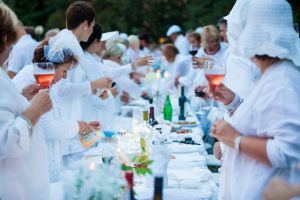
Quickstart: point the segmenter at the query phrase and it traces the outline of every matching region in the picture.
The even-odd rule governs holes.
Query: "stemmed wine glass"
[[[193,59],[197,53],[198,52],[198,48],[196,44],[190,44],[189,49],[189,53],[192,57],[192,60],[193,68],[196,68],[197,66],[197,62],[193,61]]]
[[[38,84],[40,84],[42,88],[49,88],[49,86],[53,80],[55,72],[54,64],[51,62],[40,62],[38,63],[34,63],[33,66],[33,73],[36,80]]]
[[[226,71],[224,66],[216,64],[213,60],[206,60],[205,62],[204,69],[204,73],[207,80],[209,84],[210,90],[213,91],[215,90],[216,86],[220,85],[223,80],[225,76],[225,73]],[[211,109],[213,106],[213,104],[214,102],[212,98],[211,105]]]

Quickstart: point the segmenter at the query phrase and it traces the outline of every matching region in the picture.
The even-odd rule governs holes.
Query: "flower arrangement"
[[[147,174],[152,174],[152,170],[147,167],[153,162],[149,158],[149,146],[150,148],[149,142],[151,139],[151,130],[146,123],[138,123],[137,121],[133,121],[132,129],[132,133],[130,133],[123,135],[118,138],[119,157],[122,163],[121,168],[124,171],[134,171],[137,175],[141,175],[143,176]],[[134,155],[130,162],[127,156],[128,155]],[[123,155],[126,153],[127,155]]]
[[[125,181],[123,176],[118,166],[112,165],[104,165],[98,166],[94,163],[90,163],[89,168],[82,164],[80,164],[78,168],[71,171],[66,171],[63,178],[64,182],[65,199],[80,200],[118,200],[124,198]]]

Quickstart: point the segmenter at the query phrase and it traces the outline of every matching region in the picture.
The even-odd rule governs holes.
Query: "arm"
[[[68,96],[78,96],[91,95],[92,93],[92,87],[90,82],[88,81],[81,83],[72,83],[65,79],[61,79],[60,81],[53,85],[53,88],[55,92],[59,97]]]
[[[47,113],[45,114],[41,117],[40,122],[41,122],[43,127],[46,140],[56,140],[67,139],[71,139],[77,136],[79,132],[79,126],[77,121],[73,120],[67,120],[55,119],[54,113],[54,109],[52,109]]]
[[[266,148],[266,144],[268,139],[255,137],[243,136],[240,142],[240,147],[239,145],[240,153],[245,154],[266,165],[271,166],[271,164],[269,160]],[[226,145],[234,149],[235,147],[235,139],[241,134],[228,123],[223,120],[220,121],[218,121],[212,126],[211,131],[212,136],[217,138],[220,141]]]
[[[17,100],[21,98],[15,95],[11,92],[4,92],[2,97],[0,100],[0,159],[4,159],[10,157],[16,157],[23,154],[28,152],[30,145],[30,136],[32,133],[32,125],[34,125],[42,114],[48,111],[51,107],[51,101],[47,91],[43,91],[38,94],[33,98],[30,106],[24,111],[20,115],[14,107],[14,103],[11,103],[12,98],[13,99]],[[23,115],[26,119],[22,118]]]

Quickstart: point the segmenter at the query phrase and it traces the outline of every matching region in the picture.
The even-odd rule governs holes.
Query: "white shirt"
[[[185,36],[184,37],[181,33],[180,35],[178,35],[174,42],[175,47],[177,48],[180,54],[184,55],[188,55],[189,53],[189,43]]]
[[[220,194],[219,199],[232,200],[246,199],[253,200],[262,199],[262,194],[267,184],[273,177],[277,176],[281,178],[287,179],[290,174],[290,167],[293,161],[300,160],[300,86],[300,69],[295,67],[290,61],[281,61],[272,65],[266,70],[249,95],[234,113],[231,124],[241,135],[265,138],[269,138],[267,142],[266,149],[268,158],[272,164],[272,168],[266,166],[252,158],[244,154],[240,154],[235,150],[228,147],[225,154],[223,164],[220,185]]]
[[[253,86],[260,76],[260,72],[258,68],[253,62],[248,59],[232,54],[230,54],[227,59],[226,64],[226,73],[224,81],[224,84],[230,89],[239,95],[243,98],[248,94],[250,90]]]
[[[11,71],[15,73],[18,73],[24,66],[29,64],[33,62],[32,61],[34,53],[35,48],[39,45],[38,44],[29,34],[25,34],[27,35],[22,36],[18,41],[13,47],[10,53],[8,61],[8,67],[7,71]]]
[[[49,195],[48,165],[45,140],[42,130],[38,122],[33,129],[33,133],[30,137],[26,121],[18,116],[29,106],[29,102],[20,94],[2,69],[0,69],[0,87],[1,91],[0,106],[0,177],[0,199],[5,200],[23,200],[31,199],[35,200],[48,199]]]

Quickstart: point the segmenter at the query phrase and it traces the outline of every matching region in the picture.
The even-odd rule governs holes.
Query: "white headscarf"
[[[271,57],[277,57],[281,59],[287,59],[292,61],[296,66],[300,67],[300,39],[293,26],[293,16],[291,7],[286,0],[251,0],[248,10],[245,26],[238,39],[236,47],[238,47],[242,56],[250,58],[256,55],[267,55]]]

